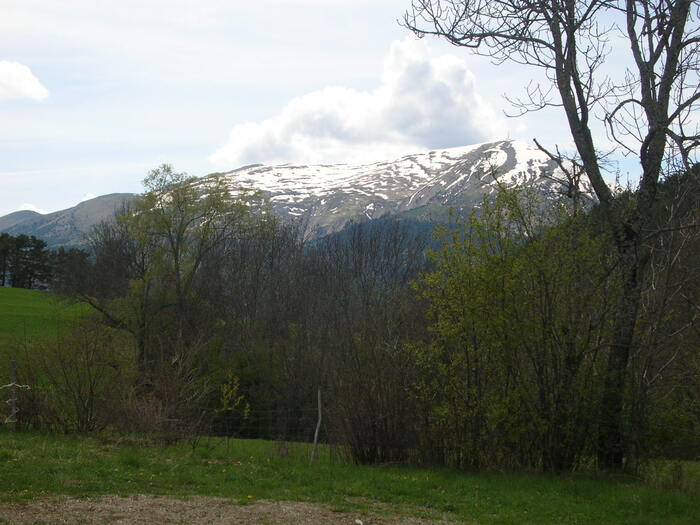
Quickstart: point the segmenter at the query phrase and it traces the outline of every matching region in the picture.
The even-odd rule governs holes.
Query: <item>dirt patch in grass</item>
[[[284,524],[315,525],[335,524],[364,525],[445,525],[449,522],[399,516],[356,512],[336,512],[331,507],[307,503],[259,501],[242,505],[235,501],[220,498],[194,497],[183,499],[142,495],[124,497],[111,495],[97,498],[81,499],[62,497],[39,499],[21,504],[0,504],[0,523],[18,524],[104,524],[196,524],[280,525]]]

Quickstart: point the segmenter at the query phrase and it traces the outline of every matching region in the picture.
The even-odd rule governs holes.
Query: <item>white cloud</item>
[[[359,162],[380,159],[418,150],[466,145],[497,138],[503,133],[502,120],[478,94],[475,78],[464,61],[451,55],[433,56],[426,42],[411,39],[394,42],[386,59],[379,87],[372,91],[359,91],[342,87],[328,87],[292,100],[276,115],[264,121],[239,124],[232,128],[228,141],[209,158],[218,167],[230,168],[249,163],[302,162],[314,163],[329,162]]]
[[[93,193],[89,192],[86,192],[82,197],[79,202],[84,202],[88,200],[94,199],[97,196]]]
[[[49,92],[43,84],[35,77],[30,68],[23,64],[17,62],[2,60],[0,63],[0,100],[6,98],[28,98],[36,100],[42,100],[48,97]]]
[[[29,203],[24,203],[15,211],[22,211],[27,210],[36,212],[43,215],[48,213],[47,211],[40,208]]]

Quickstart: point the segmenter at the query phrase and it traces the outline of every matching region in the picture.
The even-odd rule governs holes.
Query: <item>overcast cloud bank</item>
[[[220,168],[233,168],[252,163],[299,162],[303,163],[368,162],[423,150],[468,145],[502,137],[503,131],[502,118],[479,96],[475,77],[468,68],[466,62],[453,56],[433,56],[426,42],[413,39],[394,42],[386,59],[380,85],[373,91],[359,91],[343,87],[327,87],[292,100],[276,115],[264,121],[239,124],[233,127],[227,142],[208,159]]]
[[[18,62],[2,60],[0,63],[0,100],[12,98],[28,98],[36,100],[42,100],[48,97],[49,93],[45,86],[41,83],[27,66]]]

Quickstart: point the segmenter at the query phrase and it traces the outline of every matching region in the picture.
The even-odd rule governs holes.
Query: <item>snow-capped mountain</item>
[[[304,165],[288,164],[272,166],[260,165],[246,166],[224,174],[233,186],[261,190],[271,201],[274,213],[283,219],[305,218],[310,229],[320,235],[339,230],[350,220],[363,220],[377,218],[388,213],[401,213],[427,206],[473,207],[487,193],[494,191],[499,183],[507,187],[523,185],[536,185],[548,190],[554,183],[542,175],[551,175],[557,166],[543,152],[522,142],[507,140],[404,156],[396,160],[360,165],[339,164],[327,165]]]
[[[544,191],[556,190],[555,183],[545,176],[554,174],[556,164],[539,150],[521,142],[508,140],[440,150],[404,156],[396,160],[359,165],[343,164],[321,165],[251,165],[224,173],[234,191],[241,188],[261,191],[270,200],[274,213],[283,220],[304,219],[310,233],[319,236],[340,230],[347,222],[374,219],[387,214],[419,214],[423,211],[449,208],[469,209],[479,202],[484,194],[493,192],[499,183],[507,187],[532,185]],[[136,196],[132,194],[115,194],[95,198],[68,209],[43,216],[34,212],[16,212],[0,218],[0,232],[6,231],[14,235],[23,233],[43,238],[52,246],[79,245],[85,233],[96,223],[112,215],[117,208]],[[207,177],[223,175],[215,174],[200,179],[206,184]]]

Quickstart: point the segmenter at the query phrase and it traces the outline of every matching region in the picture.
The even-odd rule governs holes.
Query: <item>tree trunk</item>
[[[632,347],[638,311],[641,298],[641,279],[644,263],[636,252],[636,246],[625,249],[621,254],[621,262],[623,269],[623,281],[616,316],[614,332],[605,375],[604,391],[601,402],[597,453],[598,465],[605,470],[618,470],[622,468],[624,453],[623,426],[623,402],[625,390],[627,367]]]

